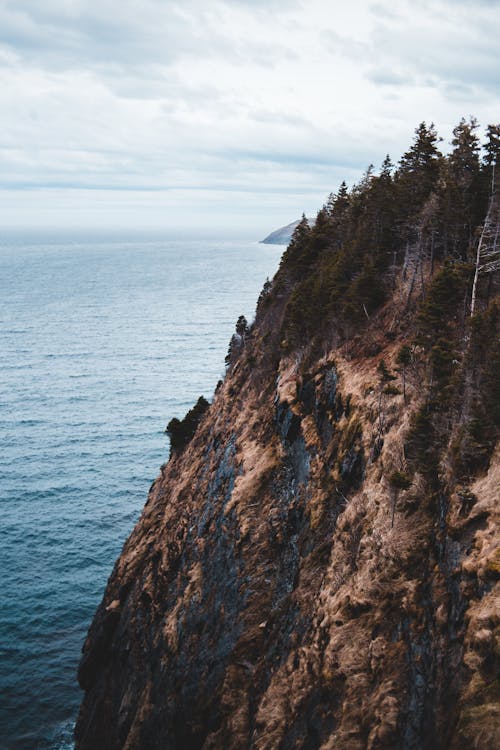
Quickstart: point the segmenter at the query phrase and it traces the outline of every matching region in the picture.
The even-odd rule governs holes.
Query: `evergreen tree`
[[[409,150],[402,156],[395,178],[398,192],[397,197],[397,202],[399,209],[398,225],[400,238],[403,242],[414,241],[416,232],[415,219],[422,206],[436,187],[439,177],[442,155],[437,146],[439,139],[433,123],[428,126],[422,121],[416,129],[413,143]]]
[[[448,242],[447,252],[464,260],[467,258],[467,252],[472,242],[474,227],[481,221],[484,209],[481,204],[481,194],[479,182],[480,170],[480,162],[479,158],[480,142],[476,132],[478,125],[477,120],[472,117],[468,120],[463,117],[453,130],[452,151],[447,161],[446,189],[447,193],[446,210],[444,219],[447,226]]]
[[[171,419],[164,432],[170,437],[170,456],[183,450],[193,437],[200,422],[203,416],[209,407],[209,402],[201,395],[195,405],[188,411],[183,420],[176,418]]]
[[[381,182],[386,184],[392,182],[392,173],[394,166],[392,162],[389,154],[388,153],[382,163],[379,178]]]
[[[380,269],[387,266],[392,256],[395,235],[394,231],[395,215],[395,187],[392,175],[393,165],[388,154],[382,163],[380,174],[373,182],[371,186],[367,212],[371,225],[371,235],[370,240],[372,256]]]
[[[261,292],[258,299],[257,306],[257,315],[261,312],[263,308],[269,306],[271,299],[271,295],[273,287],[273,284],[267,276],[265,281]]]
[[[486,127],[487,140],[488,139],[484,145],[485,154],[484,159],[485,164],[489,166],[495,165],[500,165],[500,124],[495,125],[491,124]]]
[[[303,264],[311,265],[325,249],[331,245],[331,223],[329,214],[327,208],[323,207],[317,214],[315,224],[311,229],[307,254],[303,254]]]
[[[478,123],[476,119],[472,117],[468,121],[463,117],[459,123],[453,130],[453,138],[451,142],[453,146],[452,152],[449,158],[451,169],[460,185],[464,188],[470,187],[478,175],[480,163],[479,161],[480,141],[475,131],[478,129]]]
[[[244,315],[240,315],[236,323],[235,327],[236,333],[244,339],[249,332],[249,328],[247,320]]]
[[[495,125],[489,124],[486,130],[487,140],[484,146],[485,153],[484,158],[485,174],[487,182],[487,190],[491,197],[496,191],[496,186],[498,185],[500,176],[498,172],[500,168],[500,124]]]
[[[244,348],[246,339],[250,331],[245,315],[240,315],[235,326],[235,332],[232,336],[229,345],[227,354],[225,360],[226,368],[229,368],[237,359],[243,350]]]
[[[337,194],[331,194],[326,207],[330,221],[331,231],[331,247],[338,250],[342,246],[345,241],[347,236],[348,216],[350,205],[350,198],[346,183],[344,180],[341,184]]]
[[[344,213],[349,207],[349,192],[345,181],[342,181],[338,192],[336,198],[334,207],[336,212]]]
[[[407,198],[411,196],[417,204],[421,204],[435,186],[439,173],[440,159],[442,155],[436,145],[440,140],[432,122],[428,128],[424,121],[416,128],[414,141],[411,147],[402,157],[399,163],[398,177],[408,193]]]
[[[303,212],[300,222],[294,230],[288,248],[292,253],[295,251],[299,251],[303,248],[309,237],[310,233],[310,228],[308,220]]]
[[[289,244],[281,259],[280,266],[280,270],[285,270],[285,276],[289,281],[293,281],[300,276],[304,265],[304,259],[307,254],[311,230],[308,220],[304,213],[300,222],[294,230]],[[280,280],[283,281],[283,275]]]

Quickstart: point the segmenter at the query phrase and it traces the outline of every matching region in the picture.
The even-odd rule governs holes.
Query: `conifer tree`
[[[500,124],[495,125],[491,124],[486,127],[487,140],[484,146],[485,153],[484,160],[485,164],[489,166],[500,164]]]
[[[344,180],[340,186],[337,194],[332,193],[327,204],[327,210],[330,221],[331,229],[331,246],[335,249],[339,249],[345,241],[347,236],[348,216],[350,201],[349,192]]]
[[[175,453],[180,453],[193,437],[200,422],[203,416],[209,407],[209,402],[201,395],[195,405],[190,409],[182,420],[175,417],[171,419],[164,432],[170,437],[170,457]]]
[[[422,121],[415,131],[414,142],[410,148],[402,157],[399,163],[398,176],[407,200],[413,199],[415,204],[420,205],[434,187],[438,177],[441,154],[436,145],[439,139],[433,123],[428,126]]]
[[[379,180],[385,183],[387,183],[392,180],[392,173],[394,166],[392,162],[389,154],[387,154],[381,166],[381,172],[380,170]]]
[[[280,269],[286,269],[286,275],[292,281],[299,276],[303,263],[303,259],[307,252],[311,230],[308,220],[303,213],[302,218],[294,230],[289,244],[281,259],[280,265]]]
[[[465,185],[469,185],[477,174],[479,170],[479,159],[480,141],[475,131],[479,128],[476,118],[472,117],[468,121],[463,117],[458,124],[453,130],[453,138],[451,142],[453,146],[453,150],[449,158],[450,164],[458,179]]]
[[[382,267],[387,265],[392,255],[394,240],[395,200],[395,187],[392,175],[393,165],[388,154],[382,163],[380,174],[373,182],[370,190],[369,213],[371,213],[372,231],[371,241],[372,245],[372,254],[378,258],[378,265]]]
[[[331,193],[327,203],[327,211],[331,217],[343,215],[349,206],[349,194],[345,180],[341,184],[337,193]]]
[[[249,328],[247,320],[244,315],[240,315],[236,323],[235,327],[236,333],[244,339],[249,332]]]
[[[484,146],[485,155],[483,160],[484,162],[488,184],[488,191],[491,197],[495,193],[499,178],[498,170],[500,169],[500,124],[495,125],[491,124],[486,127],[487,140]]]
[[[232,335],[225,360],[226,368],[230,367],[240,355],[244,348],[246,339],[250,331],[246,317],[244,315],[240,315],[235,326],[235,333]]]
[[[395,176],[396,185],[398,190],[397,203],[399,207],[398,214],[398,223],[400,239],[406,246],[406,256],[411,242],[415,242],[417,233],[416,219],[421,208],[437,186],[440,170],[442,155],[437,146],[440,139],[432,122],[428,127],[424,121],[416,128],[413,144],[400,160],[398,169]]]
[[[451,243],[451,253],[465,261],[468,247],[472,244],[473,228],[481,221],[479,200],[479,183],[480,163],[479,158],[480,142],[476,132],[478,125],[477,120],[472,117],[467,120],[463,117],[453,130],[452,151],[448,159],[447,188],[449,196],[445,220],[449,228],[448,233]]]

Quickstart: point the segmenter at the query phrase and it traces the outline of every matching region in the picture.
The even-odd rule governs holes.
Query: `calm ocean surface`
[[[229,340],[239,314],[253,318],[257,297],[266,277],[275,274],[283,248],[247,242],[167,240],[121,241],[113,238],[64,241],[60,239],[31,240],[0,236],[0,571],[0,750],[70,748],[72,728],[81,696],[75,676],[83,639],[115,560],[146,499],[148,488],[169,453],[164,428],[172,416],[182,417],[202,393],[209,398],[222,374]]]

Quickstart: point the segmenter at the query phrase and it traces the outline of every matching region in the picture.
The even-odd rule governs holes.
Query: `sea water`
[[[283,248],[250,242],[147,238],[128,240],[112,236],[89,238],[0,236],[0,750],[71,748],[73,727],[81,696],[75,677],[83,640],[117,555],[139,515],[151,483],[169,453],[164,428],[173,416],[182,417],[202,393],[209,399],[224,370],[224,358],[237,316],[244,313],[250,321],[262,283],[274,274]]]

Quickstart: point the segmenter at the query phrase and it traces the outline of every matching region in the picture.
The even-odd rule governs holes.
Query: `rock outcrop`
[[[476,737],[484,738],[475,747],[490,747],[498,736],[498,697],[494,683],[499,641],[498,581],[500,559],[494,533],[498,518],[499,462],[493,459],[489,471],[466,488],[450,485],[443,496],[429,498],[422,475],[396,497],[387,477],[400,465],[411,411],[405,408],[402,395],[383,395],[384,427],[380,434],[377,362],[394,362],[395,342],[381,340],[379,355],[371,359],[333,349],[309,366],[295,354],[281,359],[275,372],[270,362],[237,365],[217,394],[192,443],[165,466],[151,490],[143,515],[117,562],[85,645],[79,680],[87,692],[78,724],[77,748],[392,748],[461,748]],[[424,397],[416,373],[405,386],[414,409]]]
[[[297,284],[285,258],[273,286],[260,300],[255,323],[191,441],[165,465],[151,489],[143,514],[117,561],[84,647],[79,676],[85,695],[76,729],[77,750],[289,749],[354,750],[494,748],[500,746],[499,663],[500,645],[498,513],[499,452],[480,445],[472,412],[479,409],[478,391],[491,385],[485,369],[493,354],[460,317],[465,292],[439,266],[406,258],[390,273],[386,299],[372,310],[369,295],[356,325],[329,325],[298,343],[296,330],[286,323]],[[458,349],[443,371],[444,343],[425,345],[425,326],[435,313],[436,289],[455,295],[446,308]],[[304,271],[304,252],[299,256],[301,283],[317,262],[321,222],[317,222],[309,270]],[[491,322],[495,303],[490,289],[482,301],[483,319]],[[422,337],[415,339],[415,319],[422,319]]]

